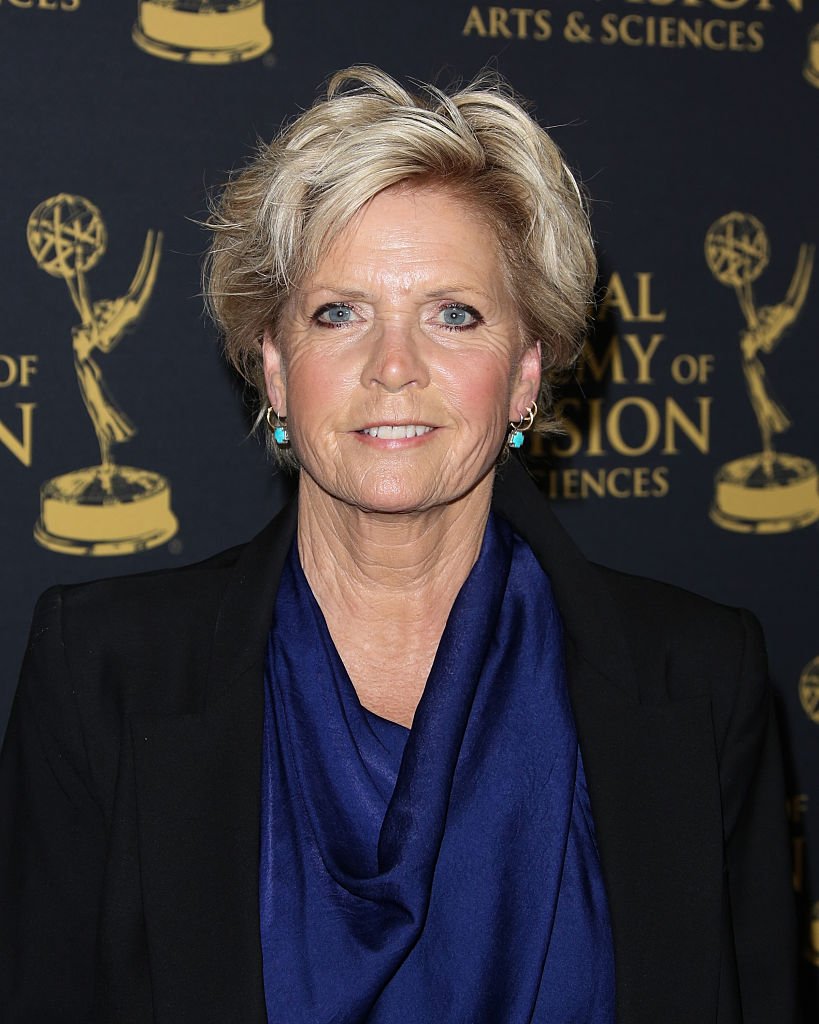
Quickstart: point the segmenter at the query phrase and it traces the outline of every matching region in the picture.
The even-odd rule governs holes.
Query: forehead
[[[458,280],[485,289],[491,280],[502,290],[504,276],[497,235],[489,221],[475,206],[442,187],[414,187],[402,185],[385,190],[369,201],[330,243],[315,269],[303,284],[308,288],[339,275],[375,280],[407,289],[416,283],[448,285],[447,277],[457,276]]]

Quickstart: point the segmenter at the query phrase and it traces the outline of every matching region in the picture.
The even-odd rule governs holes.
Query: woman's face
[[[266,379],[271,406],[287,418],[291,443],[305,473],[328,494],[350,505],[370,511],[407,512],[426,510],[463,498],[491,473],[511,420],[517,420],[538,393],[541,357],[537,346],[524,347],[517,311],[507,289],[494,232],[464,205],[442,190],[399,187],[378,194],[338,237],[313,274],[290,296],[275,339],[267,333],[263,347]]]

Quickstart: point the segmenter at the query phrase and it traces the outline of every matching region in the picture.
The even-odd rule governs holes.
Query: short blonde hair
[[[205,265],[205,294],[209,309],[222,333],[227,360],[257,391],[259,424],[268,407],[260,341],[266,328],[274,333],[291,290],[317,266],[330,241],[377,193],[400,184],[441,187],[470,206],[494,228],[526,343],[541,341],[543,371],[538,428],[545,433],[554,430],[553,385],[574,363],[582,347],[596,274],[596,263],[585,201],[557,146],[528,113],[507,84],[494,73],[485,73],[470,84],[448,93],[428,84],[411,93],[383,71],[370,66],[354,66],[332,75],[325,94],[268,144],[260,144],[254,159],[230,179],[213,205],[208,225],[213,234]]]

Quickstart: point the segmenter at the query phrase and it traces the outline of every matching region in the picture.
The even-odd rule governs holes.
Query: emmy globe
[[[156,280],[161,252],[161,234],[148,230],[141,259],[128,291],[118,299],[90,301],[86,275],[100,260],[106,251],[107,233],[99,210],[86,198],[61,193],[39,204],[28,219],[27,238],[31,253],[42,271],[64,280],[82,322],[72,329],[74,364],[80,390],[96,434],[100,453],[100,464],[66,473],[46,481],[41,487],[41,515],[33,530],[36,541],[50,550],[77,555],[116,555],[133,553],[160,545],[176,533],[178,524],[171,510],[169,481],[157,473],[114,463],[112,445],[125,442],[136,434],[136,428],[118,406],[106,386],[96,355],[109,353],[138,320],[148,302]]]

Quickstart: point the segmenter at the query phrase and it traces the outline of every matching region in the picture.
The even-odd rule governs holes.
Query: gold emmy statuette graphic
[[[819,24],[815,24],[808,37],[808,51],[805,63],[803,69],[803,76],[813,86],[819,89]]]
[[[819,656],[817,656],[804,667],[799,680],[799,694],[801,703],[805,712],[812,721],[819,725]]]
[[[61,194],[39,203],[28,220],[27,233],[28,246],[39,267],[51,276],[63,278],[82,322],[72,329],[74,364],[82,396],[96,433],[100,451],[100,464],[51,478],[41,486],[41,515],[34,529],[34,538],[44,547],[61,553],[92,556],[129,554],[157,546],[175,535],[178,524],[171,510],[169,481],[155,472],[114,464],[111,446],[128,441],[137,430],[119,408],[107,388],[95,355],[109,353],[140,317],[152,293],[159,266],[162,235],[148,230],[140,263],[125,296],[91,303],[85,274],[99,262],[106,250],[107,234],[99,210],[84,197]]]
[[[710,225],[705,240],[705,257],[710,270],[719,283],[734,287],[747,326],[740,336],[743,369],[750,400],[760,428],[762,450],[734,460],[722,466],[716,475],[714,500],[710,512],[712,520],[722,528],[748,533],[780,533],[807,526],[819,519],[819,476],[816,465],[807,458],[775,452],[773,437],[787,430],[792,423],[786,412],[768,393],[765,370],[760,357],[770,353],[776,348],[787,328],[794,323],[805,301],[811,276],[815,248],[806,244],[800,246],[797,263],[784,301],[774,306],[755,308],[751,286],[769,263],[769,244],[763,223],[748,213],[731,212]]]
[[[138,12],[132,35],[135,43],[149,54],[165,59],[197,64],[228,64],[254,59],[269,50],[273,41],[264,19],[264,0],[138,0]]]

